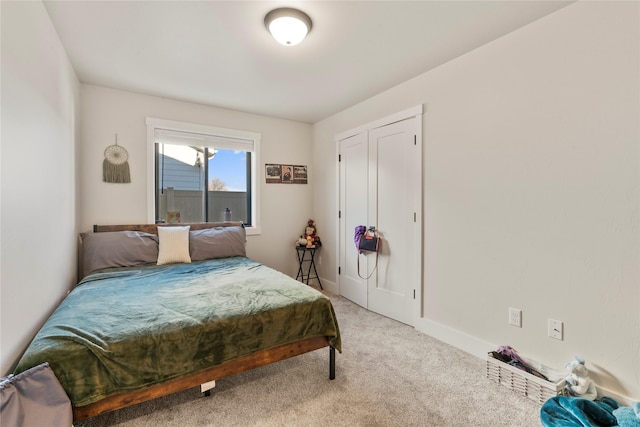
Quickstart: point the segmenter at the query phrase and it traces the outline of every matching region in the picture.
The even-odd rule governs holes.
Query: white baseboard
[[[464,351],[484,360],[485,360],[488,352],[496,349],[498,347],[475,337],[425,318],[419,318],[414,326],[416,330],[430,336]]]
[[[327,291],[332,294],[337,295],[339,295],[339,289],[336,283],[331,281],[329,281],[323,278],[319,278],[322,284],[323,290]]]
[[[611,398],[615,400],[619,403],[624,406],[630,406],[635,402],[631,398],[624,396],[610,390],[600,387],[596,385],[597,392],[599,397],[606,396]]]

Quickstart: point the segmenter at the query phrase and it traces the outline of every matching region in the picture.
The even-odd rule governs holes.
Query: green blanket
[[[327,336],[331,346],[341,351],[340,332],[330,300],[319,292],[279,272],[243,257],[236,257],[183,264],[107,269],[89,275],[70,293],[39,331],[16,368],[15,374],[48,361],[75,406],[83,406],[117,393],[136,390],[194,373],[254,352],[314,336]]]

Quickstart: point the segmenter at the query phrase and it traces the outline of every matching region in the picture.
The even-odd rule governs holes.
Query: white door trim
[[[334,139],[337,144],[342,140],[359,133],[366,132],[376,128],[384,126],[410,118],[419,116],[423,114],[423,103],[402,111],[368,123],[335,135]],[[339,145],[337,146],[339,150]]]

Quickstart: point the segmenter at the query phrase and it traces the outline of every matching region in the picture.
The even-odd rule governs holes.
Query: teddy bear
[[[565,379],[567,384],[566,389],[571,396],[583,398],[590,400],[595,400],[597,396],[596,384],[590,379],[588,370],[585,364],[585,360],[578,356],[574,356],[574,360],[570,361],[566,365],[570,373]]]

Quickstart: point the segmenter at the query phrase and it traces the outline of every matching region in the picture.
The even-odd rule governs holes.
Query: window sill
[[[257,226],[247,226],[249,227],[245,227],[246,236],[247,235],[260,235],[261,233],[261,228]]]

